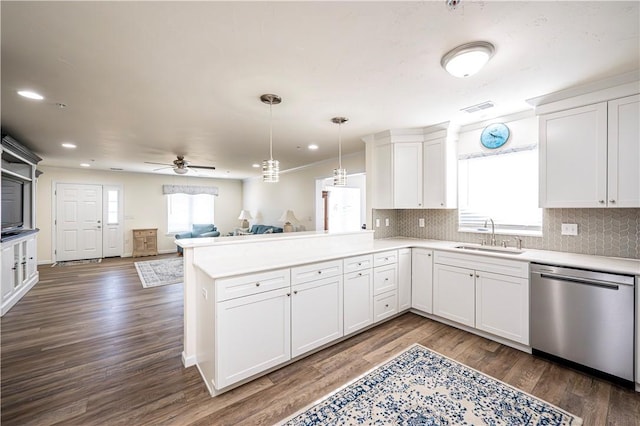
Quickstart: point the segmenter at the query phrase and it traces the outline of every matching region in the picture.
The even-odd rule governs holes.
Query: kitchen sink
[[[483,252],[497,253],[501,254],[518,255],[523,253],[523,250],[511,247],[490,246],[480,245],[459,245],[454,247],[459,249]]]

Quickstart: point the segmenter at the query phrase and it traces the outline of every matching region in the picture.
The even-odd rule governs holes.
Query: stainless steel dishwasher
[[[531,345],[535,354],[569,361],[597,373],[604,373],[605,377],[631,385],[634,379],[634,277],[623,275],[539,264],[531,264],[530,270],[531,312]]]

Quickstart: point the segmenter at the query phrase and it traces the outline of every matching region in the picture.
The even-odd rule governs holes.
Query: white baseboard
[[[181,355],[183,366],[186,368],[191,366],[196,365],[196,357],[194,356],[187,357],[185,354],[184,350]]]

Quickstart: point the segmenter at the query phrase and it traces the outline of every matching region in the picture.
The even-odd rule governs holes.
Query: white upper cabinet
[[[640,207],[640,94],[608,102],[608,197],[607,202],[610,207]]]
[[[446,138],[439,138],[432,140],[428,140],[423,143],[423,207],[432,209],[457,208],[457,162],[455,145],[454,141],[447,141]]]
[[[442,123],[438,125],[416,129],[391,130],[365,138],[367,153],[367,173],[370,177],[367,181],[371,186],[368,192],[372,196],[371,207],[378,209],[407,208],[456,208],[456,170],[455,141],[447,141],[448,123]]]
[[[640,157],[639,104],[638,95],[540,115],[539,121],[540,153],[540,206],[546,208],[632,207],[640,207]]]
[[[393,183],[393,199],[395,208],[418,208],[422,207],[423,187],[423,166],[422,153],[423,147],[421,142],[415,143],[399,143],[393,145],[393,168],[394,172]]]

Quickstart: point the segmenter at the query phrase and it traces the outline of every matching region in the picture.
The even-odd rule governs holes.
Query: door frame
[[[97,185],[102,186],[103,196],[103,201],[105,192],[109,188],[117,188],[119,191],[119,210],[118,215],[123,244],[120,256],[124,256],[124,232],[123,228],[124,224],[124,208],[123,204],[124,196],[124,188],[122,184],[92,183],[79,182],[59,181],[51,181],[51,195],[52,193],[51,202],[51,255],[52,263],[57,263],[57,257],[56,251],[57,247],[57,188],[58,184],[82,185],[85,184]],[[104,236],[105,224],[104,217],[107,206],[105,206],[103,202],[102,211],[102,242],[103,258],[104,256]]]

